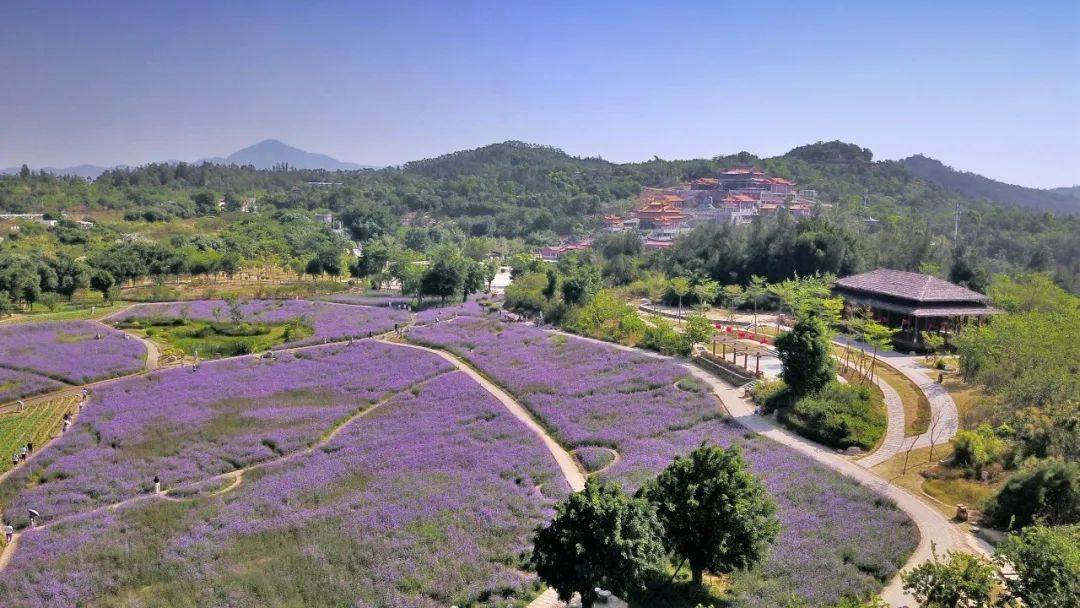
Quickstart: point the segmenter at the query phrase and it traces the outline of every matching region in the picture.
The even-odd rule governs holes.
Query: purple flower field
[[[121,332],[91,321],[64,321],[60,322],[25,323],[0,325],[0,367],[28,372],[73,384],[81,384],[101,379],[137,372],[145,366],[146,348],[141,342]],[[27,382],[33,383],[34,378],[27,378]]]
[[[49,378],[28,372],[8,369],[0,367],[0,404],[26,397],[63,388],[65,385]]]
[[[0,605],[32,608],[92,604],[223,606],[283,606],[287,605],[436,608],[450,605],[507,606],[536,594],[536,578],[520,569],[532,527],[550,518],[552,505],[569,491],[545,448],[493,398],[461,372],[454,372],[402,393],[364,417],[350,423],[326,445],[248,472],[238,488],[220,495],[175,502],[158,499],[122,509],[82,516],[54,527],[24,533],[18,551],[0,581]]]
[[[395,323],[404,324],[409,320],[409,312],[385,307],[371,307],[304,300],[252,300],[241,303],[241,310],[245,321],[253,322],[278,323],[296,319],[305,319],[314,328],[314,334],[306,339],[288,343],[280,346],[291,347],[318,344],[330,340],[366,337],[369,333],[378,334],[393,330]],[[183,302],[140,304],[109,317],[108,321],[118,321],[131,318],[147,318],[154,317],[225,321],[230,317],[229,305],[224,300],[199,300]]]
[[[411,329],[408,336],[417,342],[446,348],[463,357],[514,394],[569,448],[599,444],[618,450],[621,460],[601,474],[633,491],[670,463],[675,456],[688,452],[704,441],[723,446],[735,443],[743,445],[747,457],[778,502],[783,529],[770,557],[759,572],[735,578],[736,605],[762,608],[784,605],[793,592],[813,606],[829,606],[848,596],[864,596],[876,591],[897,571],[917,544],[918,532],[907,516],[871,491],[782,446],[747,432],[720,416],[718,399],[691,380],[675,384],[688,373],[676,364],[581,339],[554,334],[523,325],[508,325],[489,319],[464,317]]]
[[[351,344],[323,346],[283,354],[276,360],[248,357],[205,363],[195,372],[183,367],[124,380],[100,388],[72,428],[27,466],[16,471],[0,485],[0,502],[18,526],[27,508],[37,509],[50,519],[119,501],[149,490],[153,476],[160,475],[166,488],[223,473],[275,457],[313,443],[339,421],[381,399],[453,368],[439,357],[365,340]]]
[[[387,293],[359,293],[343,292],[319,297],[318,300],[338,303],[378,307],[387,307],[391,304],[409,304],[415,299],[410,296],[404,296]]]

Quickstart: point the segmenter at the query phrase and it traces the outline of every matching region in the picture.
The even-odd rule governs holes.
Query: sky
[[[924,153],[954,167],[1037,188],[1080,184],[1080,3],[1073,0],[1021,2],[728,1],[660,2],[276,2],[51,2],[0,0],[0,167],[136,164],[224,155],[267,138],[360,164],[390,165],[501,141],[520,140],[557,146],[573,154],[622,161],[706,157],[746,150],[762,156],[780,155],[796,145],[838,139],[870,148],[880,160]]]

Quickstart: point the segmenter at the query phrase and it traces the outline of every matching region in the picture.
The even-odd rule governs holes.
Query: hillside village
[[[810,217],[820,208],[829,206],[818,201],[818,192],[810,189],[799,190],[796,183],[790,180],[769,175],[754,165],[739,165],[718,173],[716,177],[704,177],[669,187],[644,187],[638,196],[635,209],[629,217],[608,214],[602,218],[604,232],[621,232],[634,231],[640,234],[643,247],[647,250],[670,248],[677,236],[700,225],[712,222],[742,225],[751,223],[756,217],[772,215],[784,209],[794,217]],[[540,252],[542,259],[554,260],[566,253],[586,248],[592,243],[589,239],[542,248]]]

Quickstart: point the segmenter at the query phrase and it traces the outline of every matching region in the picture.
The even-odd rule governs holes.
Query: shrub
[[[852,446],[868,449],[873,448],[884,434],[887,422],[884,412],[874,404],[871,391],[868,386],[846,385],[834,382],[818,393],[796,400],[792,406],[779,408],[779,420],[801,435],[829,446],[843,449]]]
[[[984,517],[990,525],[1019,529],[1035,523],[1051,525],[1063,525],[1080,523],[1080,462],[1047,461],[1039,464],[1036,468],[1015,474],[991,501]]]
[[[791,395],[785,383],[779,380],[771,381],[767,380],[763,380],[756,385],[752,393],[752,399],[756,406],[760,407],[767,414],[780,409],[788,407],[791,401]]]
[[[987,424],[983,424],[973,431],[967,430],[959,431],[953,440],[954,450],[954,464],[967,470],[970,475],[978,475],[986,467],[995,463],[1003,464],[1008,454],[1008,445],[998,434],[994,429]]]
[[[1005,583],[1010,595],[1023,601],[1023,605],[1033,608],[1053,608],[1065,606],[1075,606],[1080,594],[1080,525],[1050,527],[1034,526],[1024,529],[1020,534],[1010,536],[996,549],[995,558],[1003,565],[1015,570],[1015,576],[1006,577]]]

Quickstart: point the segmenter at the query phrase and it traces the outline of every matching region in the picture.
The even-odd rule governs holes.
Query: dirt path
[[[0,551],[0,572],[5,569],[12,558],[17,548],[20,538],[20,533],[15,533],[12,538],[12,541],[4,546],[2,551]]]
[[[459,358],[445,351],[408,343],[394,342],[379,339],[378,341],[388,345],[425,351],[441,357],[454,365],[500,401],[508,411],[539,437],[554,458],[572,490],[576,492],[584,489],[586,476],[578,466],[576,459],[541,426],[524,407],[519,404],[512,396],[480,374],[476,370]]]

